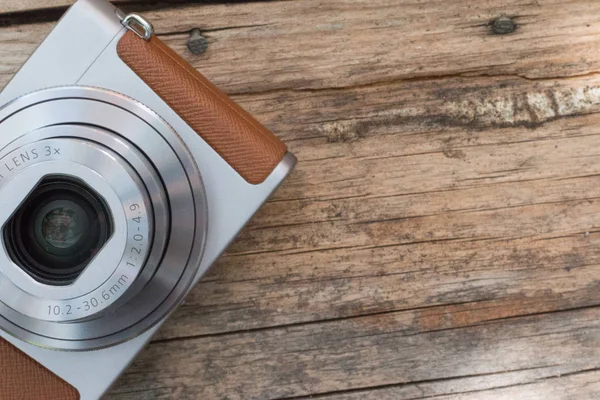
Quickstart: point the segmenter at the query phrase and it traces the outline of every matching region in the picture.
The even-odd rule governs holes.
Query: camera
[[[0,298],[0,399],[97,399],[103,395],[266,200],[293,169],[297,160],[280,140],[153,35],[152,25],[140,16],[121,12],[105,0],[78,0],[0,95]]]

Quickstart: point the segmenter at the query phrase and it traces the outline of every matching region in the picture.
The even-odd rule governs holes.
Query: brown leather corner
[[[247,181],[252,184],[261,184],[282,160],[287,152],[285,144],[263,126],[255,119],[192,67],[172,50],[156,37],[152,37],[149,41],[145,41],[132,32],[127,32],[120,41],[117,48],[120,58],[177,113],[224,159]]]
[[[7,342],[0,337],[0,400],[78,400],[80,396],[77,390]]]

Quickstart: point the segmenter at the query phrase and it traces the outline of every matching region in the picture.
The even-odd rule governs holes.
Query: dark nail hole
[[[502,16],[493,21],[492,26],[492,30],[494,34],[501,35],[513,33],[517,29],[517,25],[512,18],[506,16]]]

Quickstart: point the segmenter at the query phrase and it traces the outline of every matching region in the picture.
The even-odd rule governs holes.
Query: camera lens
[[[74,178],[63,176],[51,176],[43,180],[33,191],[10,220],[4,230],[5,241],[8,251],[20,267],[40,282],[52,285],[68,285],[73,283],[110,237],[112,233],[111,218],[104,201],[84,183]]]

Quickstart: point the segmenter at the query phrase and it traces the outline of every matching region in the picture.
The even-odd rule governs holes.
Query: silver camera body
[[[3,234],[0,249],[0,336],[78,390],[82,399],[97,399],[105,393],[254,214],[293,169],[296,159],[289,152],[261,184],[249,184],[133,71],[117,55],[117,45],[128,30],[123,24],[123,15],[105,0],[81,0],[75,4],[0,95],[0,224]],[[62,285],[51,284],[52,272],[34,271],[35,277],[15,261],[19,251],[10,249],[12,226],[18,229],[36,208],[33,204],[19,216],[18,211],[33,193],[44,199],[44,188],[56,186],[58,180],[65,185],[85,183],[87,193],[95,193],[105,218],[112,221],[101,234],[106,238],[102,248],[81,271],[61,271]],[[32,235],[46,235],[46,217]],[[14,243],[27,251],[29,243]],[[63,182],[59,177],[68,177],[71,181]],[[64,222],[65,215],[54,216]]]

